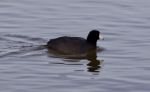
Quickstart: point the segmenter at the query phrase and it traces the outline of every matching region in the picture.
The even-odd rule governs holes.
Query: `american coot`
[[[91,31],[90,31],[87,37],[87,39],[86,39],[79,37],[71,37],[65,36],[53,39],[50,39],[47,44],[48,49],[50,49],[56,52],[59,52],[60,54],[69,55],[74,55],[83,54],[93,51],[91,50],[96,50],[97,48],[97,40],[99,39],[100,33],[98,30],[93,30]]]

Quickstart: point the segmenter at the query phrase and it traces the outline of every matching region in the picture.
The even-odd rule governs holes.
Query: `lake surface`
[[[149,92],[150,90],[150,11],[150,0],[1,0],[0,3],[0,88],[1,92]],[[86,59],[66,59],[53,56],[43,47],[49,39],[55,38],[61,36],[67,35],[68,36],[77,36],[85,38],[90,30],[95,29],[100,30],[104,37],[105,41],[98,41],[98,46],[104,48],[103,52],[98,52],[96,57],[97,62],[92,62]]]

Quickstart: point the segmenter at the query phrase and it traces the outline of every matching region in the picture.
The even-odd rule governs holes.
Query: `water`
[[[0,3],[0,90],[3,92],[62,92],[129,92],[149,92],[150,88],[149,86],[150,84],[150,61],[149,53],[150,39],[149,32],[150,26],[150,0],[62,0],[1,0]],[[47,51],[48,50],[42,47],[49,39],[65,35],[70,36],[77,36],[86,38],[88,32],[93,29],[99,29],[104,36],[105,40],[98,42],[98,46],[103,47],[105,50],[101,52],[97,53],[97,63],[91,64],[92,62],[86,59],[68,59],[52,57]]]

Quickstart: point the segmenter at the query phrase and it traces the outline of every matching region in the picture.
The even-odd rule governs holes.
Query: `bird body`
[[[96,47],[86,41],[84,38],[78,37],[72,37],[62,36],[64,37],[60,37],[55,39],[51,39],[48,43],[48,48],[51,49],[58,51],[63,54],[79,54],[83,53],[82,54],[94,49]]]

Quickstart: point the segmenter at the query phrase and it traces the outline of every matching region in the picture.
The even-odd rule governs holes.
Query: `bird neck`
[[[87,42],[91,44],[96,47],[97,43],[97,40],[87,39]]]

